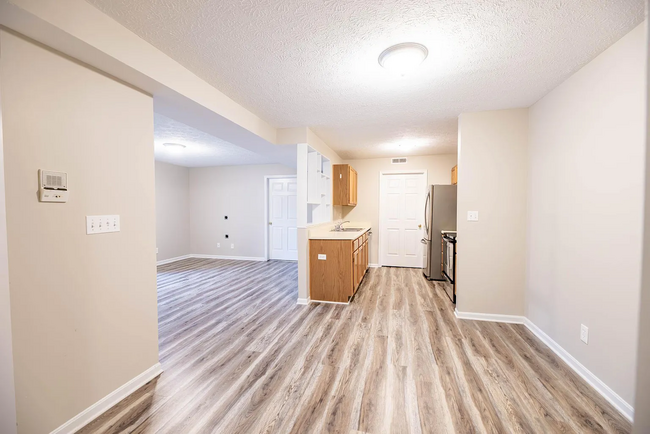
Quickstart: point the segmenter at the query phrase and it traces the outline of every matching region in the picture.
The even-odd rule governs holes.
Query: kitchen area
[[[334,206],[342,206],[344,219],[310,226],[308,230],[309,295],[312,302],[319,302],[348,304],[352,302],[369,268],[383,266],[404,266],[383,263],[377,252],[388,251],[387,242],[391,236],[399,241],[406,255],[417,252],[417,262],[406,266],[410,268],[421,268],[426,279],[437,282],[431,287],[445,292],[451,303],[456,303],[456,275],[455,268],[457,249],[456,216],[457,200],[457,165],[451,169],[451,184],[428,185],[426,170],[417,194],[410,194],[405,201],[396,206],[396,202],[388,203],[388,208],[405,208],[401,234],[394,230],[385,236],[389,228],[373,215],[361,213],[367,220],[355,220],[356,214],[345,211],[366,201],[379,200],[378,210],[387,208],[380,198],[367,197],[367,193],[359,195],[358,186],[365,181],[350,164],[334,164],[331,168],[332,177],[331,192]],[[372,186],[373,193],[382,187]],[[440,182],[440,175],[433,180]]]

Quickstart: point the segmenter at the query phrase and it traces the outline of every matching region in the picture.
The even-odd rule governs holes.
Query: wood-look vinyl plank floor
[[[452,307],[438,283],[426,281],[419,269],[383,268],[369,270],[353,302],[347,306],[327,304],[297,305],[297,264],[289,262],[254,262],[202,259],[189,259],[158,267],[159,336],[160,358],[165,372],[79,431],[79,434],[152,433],[336,433],[353,434],[398,433],[631,433],[631,424],[540,341],[522,325],[457,320]]]

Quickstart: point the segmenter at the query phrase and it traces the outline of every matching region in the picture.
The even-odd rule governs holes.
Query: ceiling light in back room
[[[187,146],[182,144],[176,143],[163,143],[163,145],[169,152],[174,153],[179,153],[183,151],[186,147]]]
[[[422,44],[411,42],[407,42],[394,45],[384,50],[379,56],[379,64],[386,69],[399,74],[403,76],[414,70],[425,60],[428,55],[428,49]]]

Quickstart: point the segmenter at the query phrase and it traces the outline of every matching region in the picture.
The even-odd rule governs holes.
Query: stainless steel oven
[[[443,258],[442,263],[442,273],[445,279],[443,287],[452,302],[456,303],[455,281],[456,277],[455,273],[456,251],[456,232],[448,232],[443,234],[442,241],[442,254]]]

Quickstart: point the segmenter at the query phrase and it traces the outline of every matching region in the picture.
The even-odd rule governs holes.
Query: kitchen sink
[[[346,227],[348,228],[341,228],[341,230],[338,230],[332,229],[331,232],[357,232],[363,230],[363,228],[352,228]]]

